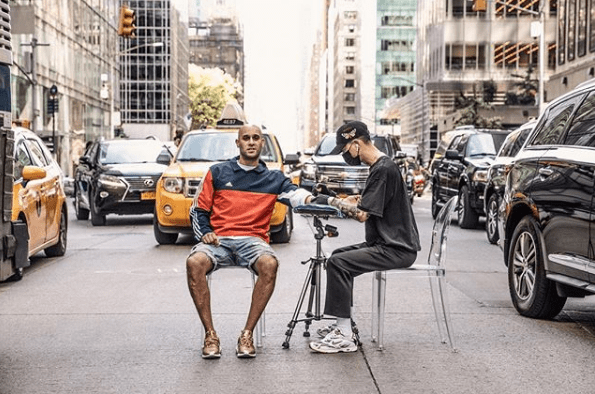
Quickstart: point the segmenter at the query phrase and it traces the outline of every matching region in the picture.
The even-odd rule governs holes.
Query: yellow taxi
[[[236,104],[230,104],[225,107],[216,128],[192,131],[184,136],[178,148],[176,155],[157,183],[154,222],[154,233],[156,241],[160,244],[174,244],[180,233],[192,234],[189,212],[194,197],[201,181],[212,164],[228,160],[239,154],[235,141],[237,138],[239,126],[246,124],[242,109]],[[292,211],[286,205],[276,202],[270,225],[271,242],[282,243],[289,242],[293,227]],[[284,170],[284,164],[298,164],[298,155],[289,155],[284,159],[277,137],[263,129],[265,144],[260,157],[270,169]]]
[[[13,171],[14,177],[12,211],[12,221],[18,225],[26,227],[28,236],[27,247],[29,257],[43,250],[47,257],[63,256],[66,252],[67,242],[67,227],[68,221],[66,199],[63,182],[64,174],[41,139],[33,132],[25,128],[14,127],[14,164]],[[17,267],[15,274],[19,279],[22,275],[22,267]]]

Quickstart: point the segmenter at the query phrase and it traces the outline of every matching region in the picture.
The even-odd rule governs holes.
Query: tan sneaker
[[[256,357],[256,351],[253,342],[253,333],[247,330],[243,330],[238,340],[236,349],[236,353],[238,358],[252,358]]]
[[[221,354],[221,350],[220,341],[215,331],[206,331],[205,336],[204,343],[202,351],[202,358],[207,359],[211,359],[220,358]]]

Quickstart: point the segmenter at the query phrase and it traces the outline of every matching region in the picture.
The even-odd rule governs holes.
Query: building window
[[[381,26],[413,26],[413,16],[409,15],[386,15],[381,18]]]
[[[586,54],[587,38],[587,0],[579,0],[578,9],[578,24],[577,29],[578,27],[577,57],[581,57]]]
[[[590,16],[589,31],[590,29],[589,36],[590,36],[589,43],[589,48],[590,52],[595,52],[595,4],[594,0],[592,0],[590,7]]]
[[[353,66],[346,66],[346,70],[345,68],[346,74],[353,74],[355,70],[355,67]]]
[[[568,31],[567,54],[567,61],[573,61],[575,57],[575,52],[576,22],[576,0],[568,0]]]
[[[381,50],[384,51],[405,51],[410,50],[414,46],[413,45],[412,41],[404,40],[381,40]]]
[[[345,58],[347,60],[355,60],[355,52],[347,52]]]
[[[351,79],[346,79],[345,82],[345,87],[347,88],[351,88],[355,87],[355,80]]]
[[[463,66],[464,54],[463,55],[464,50],[464,46],[456,44],[446,44],[446,69],[455,70],[462,70]]]
[[[355,101],[355,93],[346,93],[344,96],[344,101]]]
[[[465,4],[465,0],[452,0],[452,16],[455,18],[463,18],[464,14]]]
[[[566,1],[561,1],[558,7],[559,11],[558,26],[558,64],[562,65],[565,63],[566,39]]]
[[[344,14],[344,18],[347,19],[353,19],[351,20],[357,19],[357,11],[345,11]]]
[[[345,46],[350,47],[355,46],[355,39],[353,38],[346,38],[345,41]]]
[[[345,115],[355,115],[355,107],[348,106],[350,107],[344,107],[344,111]]]
[[[347,29],[349,33],[354,33],[356,29],[356,26],[352,24],[351,24],[347,26]]]

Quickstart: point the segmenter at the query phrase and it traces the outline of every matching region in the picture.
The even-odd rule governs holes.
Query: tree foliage
[[[455,98],[455,109],[459,112],[459,117],[455,122],[455,126],[472,125],[479,128],[502,128],[501,117],[496,117],[488,118],[480,114],[480,109],[491,109],[490,103],[493,101],[496,91],[496,84],[492,81],[485,81],[481,83],[479,90],[474,86],[472,96],[465,96],[461,90],[459,96]]]
[[[189,70],[189,88],[190,108],[192,116],[192,120],[191,129],[197,129],[215,125],[223,109],[227,103],[233,100],[237,100],[241,95],[241,87],[230,75],[225,73],[220,68],[203,68],[190,63]]]

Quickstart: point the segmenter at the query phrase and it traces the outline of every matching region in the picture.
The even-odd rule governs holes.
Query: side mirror
[[[84,155],[84,156],[79,157],[79,164],[90,166],[91,165],[91,161],[89,156]]]
[[[445,154],[445,158],[451,160],[462,160],[463,157],[458,151],[454,150],[447,150]]]
[[[22,176],[24,181],[29,181],[34,180],[41,179],[45,178],[47,174],[45,170],[43,168],[35,166],[25,166],[23,167]]]
[[[298,154],[287,154],[284,159],[284,164],[289,165],[294,165],[299,163],[300,162]]]
[[[163,149],[157,157],[156,160],[157,163],[165,165],[169,165],[171,162],[172,156],[168,149]]]

